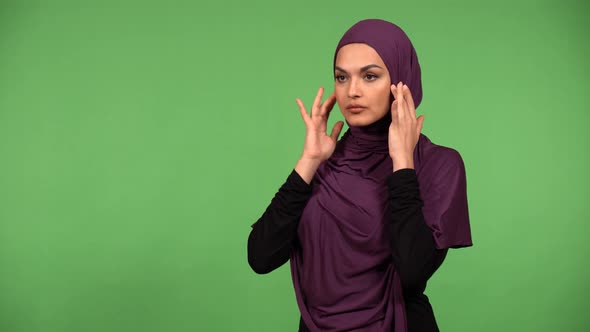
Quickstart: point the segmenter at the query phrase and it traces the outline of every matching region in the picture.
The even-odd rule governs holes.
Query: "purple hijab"
[[[407,327],[401,283],[392,259],[387,210],[388,195],[387,178],[392,172],[392,161],[388,152],[388,129],[391,119],[389,113],[382,119],[366,127],[351,126],[338,142],[334,154],[320,166],[314,178],[312,195],[303,212],[298,229],[298,243],[291,252],[291,270],[297,301],[303,320],[311,331],[351,331],[380,332],[387,331],[406,332]],[[421,135],[414,151],[414,162],[424,206],[422,210],[427,225],[432,231],[437,249],[472,246],[467,204],[465,172],[461,157],[455,150],[434,144],[425,136]],[[416,109],[422,100],[422,92],[420,68],[414,47],[402,29],[387,21],[371,19],[358,22],[345,33],[335,50],[334,63],[338,51],[342,46],[352,43],[365,43],[375,49],[389,70],[391,82],[396,83],[401,80],[411,88]]]

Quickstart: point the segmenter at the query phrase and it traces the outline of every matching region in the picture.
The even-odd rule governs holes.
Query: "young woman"
[[[404,31],[394,24],[383,20],[371,19],[358,22],[345,33],[336,48],[334,59],[334,92],[321,104],[324,90],[320,87],[309,114],[301,101],[297,100],[306,129],[303,152],[295,167],[260,218],[252,227],[248,241],[248,261],[254,271],[261,274],[271,272],[289,260],[296,297],[301,313],[299,331],[438,331],[433,310],[424,292],[428,280],[442,263],[449,248],[472,246],[467,204],[465,171],[461,155],[453,149],[434,144],[421,131],[424,117],[415,115],[422,98],[421,73],[415,49]],[[339,106],[349,128],[338,141],[343,124],[339,122],[327,133],[327,120],[335,102]]]

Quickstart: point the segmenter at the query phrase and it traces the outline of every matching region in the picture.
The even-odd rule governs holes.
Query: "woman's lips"
[[[348,105],[346,109],[352,113],[359,113],[366,109],[366,107],[361,105]]]

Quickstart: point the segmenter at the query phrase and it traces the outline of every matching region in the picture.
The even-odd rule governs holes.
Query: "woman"
[[[358,22],[345,33],[336,49],[334,59],[335,91],[322,103],[323,88],[319,90],[309,115],[301,100],[297,99],[306,130],[303,152],[295,167],[262,216],[252,227],[248,242],[248,261],[256,273],[268,273],[290,260],[293,283],[301,315],[299,331],[439,331],[432,309],[424,291],[428,280],[442,263],[449,248],[472,246],[467,204],[465,172],[461,156],[453,149],[433,144],[421,131],[424,116],[416,117],[415,111],[422,99],[421,75],[417,55],[407,35],[397,26],[387,21],[372,19]],[[336,101],[349,127],[338,142],[343,123],[339,121],[327,134],[327,119]]]

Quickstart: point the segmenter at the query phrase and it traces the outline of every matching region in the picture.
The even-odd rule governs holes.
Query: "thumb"
[[[422,115],[417,118],[417,134],[419,135],[421,133],[423,125],[424,120],[424,116]]]
[[[330,135],[333,140],[336,141],[337,141],[344,124],[342,121],[338,121],[333,127],[332,131]]]

